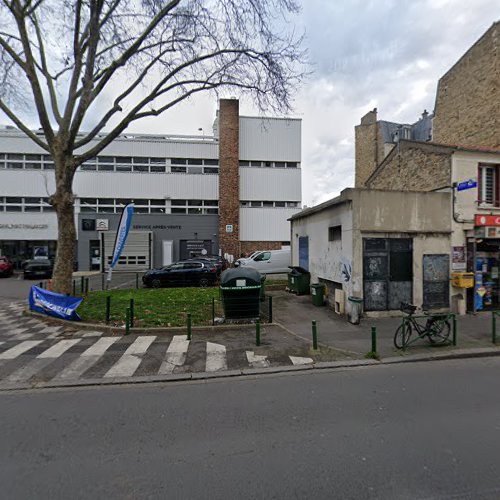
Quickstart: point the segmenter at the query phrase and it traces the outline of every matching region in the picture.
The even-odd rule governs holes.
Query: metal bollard
[[[212,301],[212,325],[215,325],[215,299],[213,296]]]
[[[135,288],[138,289],[139,287],[139,273],[136,273],[135,280]]]
[[[313,349],[316,350],[318,349],[317,336],[317,327],[316,320],[312,320],[312,335],[313,345]]]
[[[72,288],[73,296],[76,296],[76,281],[74,280],[72,280]]]
[[[111,300],[111,296],[108,295],[106,298],[106,308],[105,319],[106,323],[109,323],[110,321],[110,312]]]
[[[85,295],[88,295],[89,289],[89,278],[86,278],[85,281]]]
[[[103,272],[101,275],[101,290],[104,290],[105,286],[105,276]]]
[[[130,327],[133,328],[134,326],[134,300],[132,297],[130,300],[129,310],[130,308]]]
[[[452,340],[453,346],[456,346],[457,344],[457,326],[456,317],[457,316],[453,315],[452,320],[452,329],[453,327],[452,334]]]
[[[40,282],[38,286],[40,287],[38,288],[43,288],[43,282]]]
[[[130,332],[130,310],[128,307],[126,310],[126,314],[125,331],[125,335],[128,335]]]
[[[261,327],[260,320],[257,320],[255,326],[256,324],[256,346],[260,346],[261,344]]]
[[[272,296],[269,296],[269,323],[272,323],[273,321],[273,309],[272,300]]]
[[[371,327],[371,352],[373,353],[377,353],[377,338],[376,327]]]
[[[494,311],[492,313],[492,343],[495,344],[496,344],[496,315]]]
[[[84,293],[84,278],[85,277],[81,276],[80,283],[80,294],[83,295]]]
[[[187,316],[187,340],[191,340],[192,335],[191,332],[191,326],[192,328],[191,321],[191,313],[188,313]]]

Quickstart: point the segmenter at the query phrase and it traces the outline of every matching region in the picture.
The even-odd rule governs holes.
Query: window
[[[282,208],[286,206],[286,202],[282,201],[276,201],[275,203],[275,207],[280,208]]]
[[[218,159],[205,159],[204,161],[204,165],[217,166],[218,166],[219,162]]]
[[[498,165],[481,165],[479,168],[479,198],[478,202],[484,204],[493,205],[498,206],[499,202],[498,174]]]
[[[188,165],[202,165],[203,163],[202,159],[195,159],[191,158],[187,160]]]
[[[186,173],[186,167],[171,166],[171,172],[174,173]]]
[[[251,164],[250,163],[249,161],[240,161],[239,164],[239,166],[243,166],[247,167]]]
[[[328,228],[328,241],[330,242],[337,241],[341,241],[342,230],[340,224],[339,226],[335,226],[331,227]]]
[[[271,252],[262,252],[261,254],[257,255],[254,259],[254,261],[258,262],[261,261],[268,261],[271,257]]]

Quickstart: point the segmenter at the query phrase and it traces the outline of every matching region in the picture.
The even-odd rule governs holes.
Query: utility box
[[[474,288],[474,272],[453,272],[451,278],[453,286],[460,288]]]

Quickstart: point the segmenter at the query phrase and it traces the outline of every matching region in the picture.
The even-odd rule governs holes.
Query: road
[[[271,499],[335,499],[496,499],[500,497],[500,397],[498,391],[500,358],[382,366],[336,371],[193,383],[0,393],[2,412],[2,445],[0,449],[0,485],[2,498],[31,499],[102,498]]]

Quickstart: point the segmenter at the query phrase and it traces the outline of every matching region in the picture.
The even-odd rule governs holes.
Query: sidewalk
[[[273,298],[273,320],[284,327],[290,332],[305,339],[311,340],[311,323],[314,319],[317,323],[318,339],[321,344],[339,350],[346,351],[354,356],[364,355],[371,350],[371,327],[377,327],[377,350],[381,357],[405,356],[414,354],[429,353],[436,354],[455,350],[494,347],[491,341],[491,313],[485,313],[474,315],[457,316],[457,346],[432,346],[425,340],[419,340],[413,344],[404,352],[395,348],[393,344],[394,334],[402,319],[397,317],[379,319],[363,317],[359,325],[351,325],[345,318],[338,315],[328,306],[318,307],[313,305],[310,295],[297,296],[288,292],[272,292]],[[500,339],[500,330],[497,335]]]

